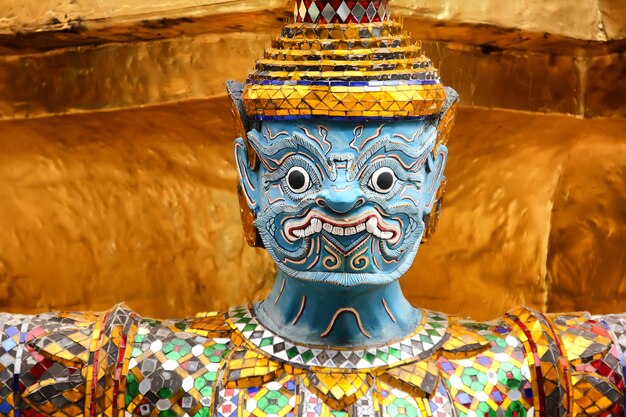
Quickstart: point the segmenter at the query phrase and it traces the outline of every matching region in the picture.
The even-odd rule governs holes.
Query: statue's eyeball
[[[310,177],[307,171],[303,168],[298,166],[293,166],[288,172],[286,177],[287,183],[290,189],[295,193],[302,193],[309,189],[310,185]]]
[[[392,169],[385,167],[381,167],[375,171],[371,177],[369,185],[372,189],[379,193],[385,194],[389,192],[393,187],[395,185],[396,177]]]

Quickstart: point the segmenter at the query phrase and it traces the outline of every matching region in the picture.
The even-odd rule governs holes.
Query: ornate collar
[[[264,353],[274,360],[303,368],[316,367],[333,368],[339,370],[357,370],[361,371],[403,363],[422,360],[432,355],[444,342],[448,327],[448,319],[445,314],[422,310],[422,320],[412,334],[406,338],[386,345],[370,347],[338,348],[299,344],[291,341],[269,330],[258,321],[254,314],[253,309],[248,306],[237,306],[229,310],[227,319],[235,333],[241,340],[240,344]]]
[[[205,323],[199,327],[211,329],[222,326],[230,327],[230,338],[235,346],[228,360],[222,365],[218,382],[222,388],[243,388],[257,387],[288,375],[295,377],[310,391],[332,408],[341,410],[353,404],[365,395],[378,389],[376,379],[416,397],[429,398],[436,394],[440,379],[437,361],[440,355],[458,359],[463,358],[489,346],[490,342],[461,325],[455,320],[449,321],[445,314],[424,310],[421,322],[410,337],[384,345],[369,347],[339,348],[305,345],[292,342],[264,327],[256,318],[252,309],[248,306],[232,307],[225,316],[220,316],[219,323],[213,318],[209,324]]]

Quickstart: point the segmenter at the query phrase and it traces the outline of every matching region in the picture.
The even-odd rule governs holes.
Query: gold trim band
[[[251,116],[255,115],[266,116],[288,116],[311,115],[347,117],[408,117],[432,115],[440,112],[445,102],[446,97],[444,87],[440,84],[432,85],[406,85],[392,86],[368,87],[285,85],[248,85],[244,93],[244,101],[247,114]]]

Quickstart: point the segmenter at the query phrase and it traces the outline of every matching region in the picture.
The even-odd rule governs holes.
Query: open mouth
[[[319,233],[323,230],[330,234],[337,236],[351,236],[362,232],[366,232],[380,239],[388,241],[392,244],[396,244],[399,240],[401,235],[400,226],[388,223],[377,211],[371,210],[355,218],[343,220],[331,218],[323,214],[316,211],[311,211],[305,218],[291,219],[285,222],[284,227],[284,235],[289,242],[295,242],[300,238],[304,238]]]

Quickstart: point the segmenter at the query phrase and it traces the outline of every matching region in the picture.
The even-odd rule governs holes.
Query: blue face
[[[239,138],[235,143],[235,153],[243,191],[248,205],[256,217],[255,224],[266,248],[284,273],[300,279],[329,282],[347,286],[362,284],[385,284],[397,279],[408,270],[417,252],[425,227],[423,218],[432,210],[443,175],[447,153],[445,146],[437,146],[437,125],[429,121],[353,122],[298,120],[263,122],[260,129],[249,132],[248,139],[260,162],[256,170],[251,169],[244,142]]]

